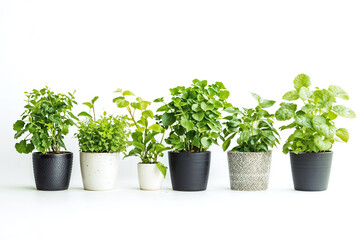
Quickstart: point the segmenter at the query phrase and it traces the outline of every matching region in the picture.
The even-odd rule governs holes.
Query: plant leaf
[[[336,135],[337,136],[343,141],[346,142],[348,142],[349,137],[349,133],[347,129],[343,128],[339,128],[338,130],[337,128]]]
[[[339,115],[339,116],[352,119],[356,117],[356,115],[354,111],[349,108],[346,107],[341,105],[336,105],[333,107],[333,111]]]
[[[294,80],[294,85],[295,89],[299,91],[301,88],[302,87],[309,87],[311,84],[310,77],[305,74],[299,74],[299,76],[298,74]]]

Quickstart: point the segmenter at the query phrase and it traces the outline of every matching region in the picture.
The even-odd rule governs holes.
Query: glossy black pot
[[[295,190],[308,191],[322,191],[327,189],[330,175],[333,153],[334,152],[328,151],[329,152],[309,153],[302,153],[296,154],[290,151],[291,166],[294,186]]]
[[[33,161],[33,167],[36,185],[36,188],[39,190],[51,191],[64,190],[68,189],[70,180],[73,160],[73,154],[70,152],[65,152],[57,154],[48,153],[44,154],[38,152],[32,153]]]
[[[171,179],[173,190],[182,191],[202,191],[206,190],[209,176],[211,152],[204,152],[184,153],[168,152]]]

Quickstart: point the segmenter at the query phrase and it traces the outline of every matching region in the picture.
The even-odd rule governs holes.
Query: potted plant
[[[294,90],[288,92],[283,96],[283,100],[290,101],[300,100],[303,104],[299,107],[294,103],[284,102],[280,104],[280,108],[276,111],[275,115],[277,120],[282,121],[293,120],[290,124],[280,128],[281,130],[290,129],[294,129],[294,131],[288,138],[283,147],[283,151],[286,155],[290,151],[291,164],[294,186],[296,190],[311,191],[320,191],[327,190],[330,173],[333,154],[331,149],[335,141],[342,142],[347,142],[349,138],[348,130],[344,128],[336,128],[334,121],[338,116],[348,118],[355,118],[355,113],[350,109],[342,105],[336,105],[338,99],[348,100],[349,96],[342,88],[332,85],[325,89],[314,88],[316,90],[309,90],[311,83],[310,78],[304,74],[298,74],[294,80]]]
[[[224,142],[222,146],[224,151],[228,149],[233,138],[238,135],[237,144],[232,150],[227,152],[230,177],[230,185],[232,190],[252,191],[267,190],[270,171],[272,149],[279,141],[279,135],[273,124],[274,115],[263,109],[273,106],[276,101],[270,100],[264,100],[258,95],[253,93],[254,98],[257,100],[258,104],[255,108],[243,108],[242,111],[237,108],[233,107],[225,109],[226,112],[231,113],[231,115],[224,118],[226,120],[222,138]]]
[[[164,153],[163,152],[169,149],[163,145],[165,130],[157,123],[150,124],[151,119],[154,119],[154,115],[152,111],[147,108],[152,102],[146,101],[139,97],[137,97],[135,101],[131,102],[126,99],[132,96],[136,96],[130,91],[123,91],[119,89],[114,92],[120,93],[121,96],[114,98],[113,101],[119,108],[126,108],[128,112],[128,118],[130,122],[130,126],[134,127],[134,131],[131,133],[132,141],[128,142],[135,147],[127,153],[125,157],[134,156],[140,158],[141,162],[137,165],[139,185],[141,190],[159,190],[165,177],[166,177],[167,167],[162,163],[158,161],[158,157],[163,157]],[[161,140],[157,141],[156,136],[161,134]],[[140,113],[137,116],[136,112]]]
[[[127,129],[128,125],[126,116],[117,116],[107,115],[105,111],[100,118],[96,120],[95,110],[94,105],[98,98],[97,96],[91,100],[93,101],[82,103],[87,106],[88,106],[93,115],[93,116],[86,112],[82,112],[77,116],[83,116],[87,118],[83,121],[79,122],[78,127],[78,131],[75,135],[78,139],[80,150],[80,161],[83,184],[85,190],[91,190],[95,191],[106,190],[110,190],[114,188],[117,180],[119,167],[120,154],[126,150],[127,144],[127,138],[129,134]]]
[[[16,150],[20,153],[31,153],[35,148],[38,152],[32,153],[34,175],[37,189],[50,191],[63,190],[68,189],[71,175],[73,156],[71,152],[61,150],[66,148],[63,141],[64,137],[69,131],[69,127],[75,124],[73,120],[77,118],[71,111],[76,102],[73,94],[56,94],[47,87],[40,90],[35,89],[30,92],[25,92],[26,100],[25,110],[21,115],[21,120],[17,120],[12,127],[16,132],[14,138],[17,139],[25,135],[21,141],[15,144]]]
[[[170,90],[172,97],[171,101],[158,109],[157,112],[164,112],[156,117],[165,129],[170,129],[170,133],[165,142],[170,145],[173,150],[168,153],[172,186],[174,190],[185,191],[199,191],[206,190],[208,180],[210,164],[210,154],[209,148],[213,143],[218,144],[217,139],[222,131],[222,126],[220,122],[221,116],[219,110],[225,107],[231,107],[232,105],[226,102],[229,93],[221,82],[217,82],[214,84],[208,85],[206,80],[202,81],[195,79],[190,87],[179,86]],[[162,98],[155,101],[163,101]]]

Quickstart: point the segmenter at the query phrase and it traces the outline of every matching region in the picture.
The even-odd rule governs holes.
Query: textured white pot
[[[141,163],[141,162],[137,164],[138,168],[138,173],[139,185],[141,190],[160,190],[161,188],[162,183],[164,179],[164,176],[155,164]]]
[[[84,188],[86,190],[91,190],[95,191],[100,190],[110,190],[114,188],[117,179],[119,166],[120,157],[120,153],[94,153],[80,152],[80,160],[81,170]]]

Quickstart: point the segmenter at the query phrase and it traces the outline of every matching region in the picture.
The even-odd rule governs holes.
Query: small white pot
[[[84,188],[86,190],[100,191],[103,190],[110,190],[114,188],[118,175],[120,157],[120,153],[96,153],[80,152],[80,160],[81,170]]]
[[[137,166],[138,170],[138,174],[139,184],[141,190],[160,190],[164,177],[160,170],[158,168],[156,164],[144,163],[140,162]]]

